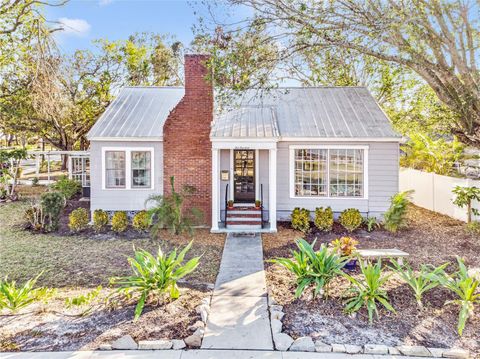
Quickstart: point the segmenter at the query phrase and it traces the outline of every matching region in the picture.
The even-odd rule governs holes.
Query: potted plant
[[[353,270],[356,266],[357,262],[356,253],[356,246],[359,242],[357,240],[351,237],[343,237],[334,240],[330,243],[330,247],[340,255],[351,259],[346,263],[345,268],[348,270]]]
[[[229,209],[233,209],[234,201],[232,200],[228,200],[227,203],[227,205]]]
[[[263,203],[259,200],[255,200],[255,207],[256,209],[260,209],[262,204]]]

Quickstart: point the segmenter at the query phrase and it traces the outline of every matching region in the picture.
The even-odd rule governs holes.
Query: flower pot
[[[347,270],[351,271],[355,269],[357,264],[357,259],[352,259],[346,263],[344,268]]]

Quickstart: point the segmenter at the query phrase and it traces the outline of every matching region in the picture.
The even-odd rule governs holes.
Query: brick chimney
[[[185,94],[183,98],[171,113],[164,124],[163,135],[164,161],[164,193],[170,193],[170,177],[174,175],[176,190],[180,190],[184,185],[194,186],[197,190],[189,199],[188,206],[196,207],[202,210],[205,224],[211,224],[211,190],[212,186],[211,169],[211,153],[210,130],[213,119],[213,86],[206,78],[208,74],[208,70],[204,63],[208,60],[208,55],[189,54],[185,56],[184,66],[185,70]]]

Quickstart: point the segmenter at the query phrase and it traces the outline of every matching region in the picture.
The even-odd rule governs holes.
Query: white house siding
[[[91,167],[91,210],[100,209],[111,211],[117,211],[121,210],[130,211],[135,211],[144,209],[146,199],[152,194],[163,194],[163,143],[160,141],[91,141],[90,145]],[[153,189],[103,189],[102,184],[103,169],[102,166],[102,147],[125,149],[132,148],[153,148],[154,152],[153,159],[154,173],[154,177],[152,181],[154,185]]]
[[[259,154],[258,158],[259,164],[258,168],[259,170],[259,177],[258,175],[259,182],[259,186],[263,184],[263,204],[265,209],[269,209],[269,150],[258,150]],[[265,219],[267,219],[268,211],[265,214]],[[260,187],[258,192],[260,193]],[[258,200],[260,198],[260,194],[259,196]]]
[[[279,142],[277,146],[277,214],[278,220],[288,220],[291,212],[296,207],[303,207],[313,211],[317,207],[326,206],[330,206],[336,214],[348,208],[357,208],[364,214],[380,217],[389,206],[390,202],[390,197],[398,191],[399,183],[399,146],[398,142],[320,142]],[[369,146],[368,155],[368,198],[355,199],[353,198],[344,199],[328,198],[323,199],[319,198],[290,198],[290,156],[289,145],[301,145],[307,147],[310,145],[338,145],[342,146],[355,145],[365,145]]]

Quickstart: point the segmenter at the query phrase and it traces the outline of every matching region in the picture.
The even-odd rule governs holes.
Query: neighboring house
[[[91,209],[138,211],[145,208],[145,201],[149,195],[170,190],[169,177],[175,176],[175,186],[192,185],[198,190],[189,199],[189,205],[203,210],[206,222],[214,232],[226,229],[260,229],[276,231],[277,220],[287,220],[294,207],[305,207],[312,211],[317,207],[330,206],[336,214],[347,208],[356,208],[366,215],[379,217],[389,206],[390,197],[398,191],[399,166],[398,161],[400,136],[394,132],[387,117],[365,87],[298,87],[274,89],[261,97],[248,90],[233,110],[218,114],[214,113],[214,97],[212,85],[205,79],[208,73],[203,65],[206,55],[185,55],[185,88],[125,87],[89,132],[91,160]],[[263,211],[251,207],[256,199],[263,199]],[[226,211],[226,200],[234,200],[236,207]]]

